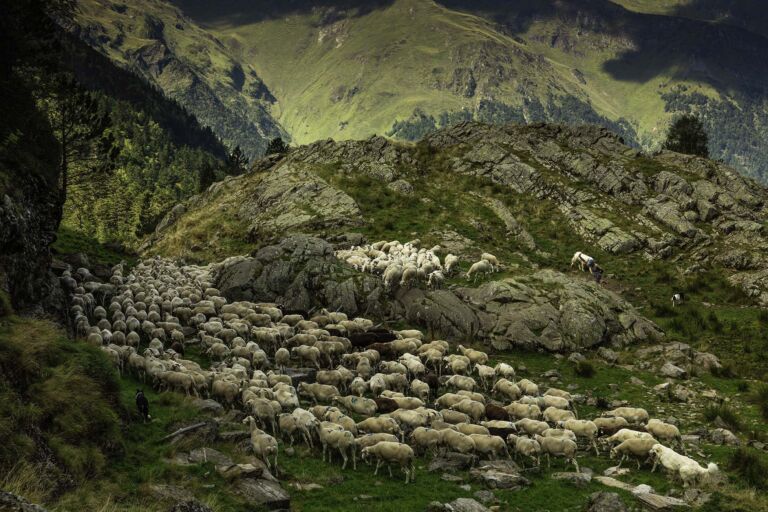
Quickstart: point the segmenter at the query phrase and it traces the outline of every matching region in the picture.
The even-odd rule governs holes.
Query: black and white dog
[[[683,303],[683,294],[679,293],[675,293],[671,299],[673,308],[674,307]]]

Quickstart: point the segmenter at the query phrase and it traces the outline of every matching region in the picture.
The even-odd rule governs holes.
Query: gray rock
[[[659,373],[664,376],[677,379],[687,378],[687,371],[669,362],[667,362],[660,368]]]
[[[571,363],[583,362],[587,360],[585,356],[578,352],[572,352],[568,357],[568,361],[573,362]]]
[[[551,475],[552,479],[563,481],[578,487],[582,487],[587,485],[591,482],[592,478],[591,474],[580,472],[556,472]]]
[[[489,509],[477,501],[471,498],[459,498],[451,502],[445,504],[445,510],[452,512],[490,512]]]
[[[447,512],[448,510],[446,506],[438,501],[433,501],[429,503],[425,509],[425,512]]]
[[[230,457],[212,448],[202,447],[204,448],[198,448],[190,451],[188,458],[191,463],[207,463],[209,462],[218,465],[232,465],[233,463]]]
[[[606,347],[600,347],[597,352],[598,356],[607,362],[612,364],[618,362],[618,354],[614,351]]]
[[[32,504],[23,498],[9,492],[0,490],[0,511],[7,512],[47,512],[46,509],[38,505]]]
[[[694,352],[693,363],[695,367],[704,369],[704,370],[712,372],[713,370],[717,370],[723,367],[718,358],[713,354],[704,352]]]
[[[476,457],[472,455],[453,452],[448,452],[441,456],[433,458],[428,467],[428,471],[432,472],[439,471],[454,471],[465,470],[471,467],[477,459]]]
[[[531,484],[528,480],[520,475],[518,467],[511,461],[483,461],[470,470],[470,474],[473,478],[482,482],[491,489],[518,489]]]
[[[181,502],[174,505],[168,509],[168,512],[214,512],[210,507],[195,500],[190,500]]]
[[[223,412],[223,406],[218,402],[212,399],[203,399],[197,398],[191,401],[191,405],[199,410],[199,411],[204,412],[215,414],[217,415]]]
[[[736,446],[742,444],[738,437],[729,430],[724,428],[718,428],[710,431],[709,433],[709,437],[712,443],[720,445],[727,445]]]
[[[400,194],[407,196],[413,194],[413,187],[411,183],[404,179],[398,179],[388,184],[386,187]]]
[[[627,508],[617,493],[609,492],[597,492],[590,495],[586,508],[587,512],[626,512]]]
[[[236,493],[258,506],[262,506],[268,510],[281,510],[290,508],[290,496],[277,482],[259,479],[244,478],[238,481],[234,488]]]
[[[491,504],[498,501],[496,497],[492,491],[488,490],[482,490],[474,492],[474,497],[484,504]]]

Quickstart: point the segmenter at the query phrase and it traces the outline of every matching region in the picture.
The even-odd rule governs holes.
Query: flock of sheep
[[[404,243],[397,241],[380,241],[363,246],[355,246],[350,249],[337,250],[335,254],[338,259],[345,262],[358,271],[381,275],[386,289],[392,290],[396,287],[411,287],[419,282],[424,282],[429,288],[436,289],[440,288],[447,277],[458,270],[459,258],[451,253],[447,254],[442,265],[438,254],[441,246],[435,246],[430,249],[418,248],[419,240]],[[498,259],[490,253],[483,253],[478,261],[472,264],[466,274],[466,278],[476,280],[480,274],[488,274],[498,270],[500,266]]]
[[[169,260],[157,258],[138,263],[128,276],[120,265],[113,268],[110,283],[102,283],[85,268],[65,272],[60,281],[70,293],[71,324],[78,335],[105,352],[120,372],[131,372],[160,391],[171,390],[215,399],[227,407],[244,409],[253,452],[276,472],[279,440],[321,448],[324,461],[338,451],[345,469],[349,459],[356,470],[357,458],[380,465],[401,467],[407,482],[414,480],[414,457],[425,453],[456,452],[487,458],[515,457],[539,465],[541,456],[564,458],[578,470],[578,449],[610,452],[610,457],[633,458],[662,466],[687,486],[700,482],[718,470],[714,463],[706,467],[667,446],[683,447],[677,427],[651,418],[643,408],[620,407],[591,420],[577,418],[574,395],[562,389],[543,389],[529,379],[517,379],[514,367],[503,362],[491,366],[486,352],[440,340],[427,341],[420,330],[390,331],[376,327],[371,320],[323,310],[311,313],[286,311],[274,303],[228,302],[212,284],[215,266],[181,266]],[[417,250],[413,245],[390,242],[344,252],[339,256],[366,270],[374,269],[386,275],[393,266],[403,269],[398,281],[402,285],[406,269],[415,269],[416,277],[451,270],[457,262],[448,256],[442,267],[433,250]],[[213,362],[208,369],[184,357],[184,351],[197,343]],[[291,366],[315,367],[316,378],[293,384]]]

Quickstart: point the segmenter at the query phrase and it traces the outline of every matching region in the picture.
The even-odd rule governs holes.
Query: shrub
[[[749,448],[741,447],[733,452],[728,462],[729,469],[737,473],[744,482],[751,486],[761,490],[768,489],[768,463],[764,455],[756,450]]]
[[[750,390],[749,382],[745,381],[741,381],[737,383],[737,391],[742,392],[746,392]]]
[[[677,314],[676,309],[666,303],[654,303],[653,306],[654,315],[661,318],[668,318],[675,317]]]
[[[592,378],[595,374],[596,371],[593,365],[588,361],[577,361],[574,366],[574,371],[577,376],[584,378]]]
[[[764,419],[768,419],[768,384],[761,384],[755,391],[753,397],[753,401],[757,406],[761,414]]]
[[[703,412],[703,415],[706,420],[710,422],[715,422],[718,418],[733,431],[740,431],[742,428],[742,422],[736,411],[728,405],[724,403],[717,405],[712,405],[706,406]]]
[[[718,367],[712,367],[710,371],[711,371],[712,375],[717,377],[729,379],[737,377],[737,372],[733,363],[727,362]]]

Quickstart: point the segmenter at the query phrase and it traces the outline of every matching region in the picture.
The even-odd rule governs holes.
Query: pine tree
[[[709,157],[708,146],[708,135],[705,130],[702,122],[695,116],[690,114],[679,117],[672,125],[668,133],[664,148],[675,152],[700,156],[705,157]]]
[[[249,160],[245,155],[239,145],[230,153],[227,159],[227,174],[232,175],[240,175],[246,172],[249,164]]]
[[[271,140],[268,145],[266,151],[266,155],[277,154],[286,154],[289,148],[285,143],[282,138],[276,137]]]
[[[108,131],[111,125],[110,117],[107,113],[101,111],[96,96],[85,90],[71,77],[60,76],[53,79],[46,89],[47,95],[41,99],[60,146],[60,166],[61,178],[60,201],[65,204],[70,185],[96,179],[101,175],[108,175],[113,169],[119,150],[112,135]]]

